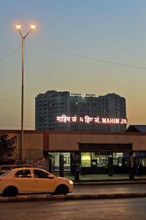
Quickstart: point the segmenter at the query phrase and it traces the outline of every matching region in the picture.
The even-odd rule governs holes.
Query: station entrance
[[[79,151],[73,152],[47,152],[47,156],[49,159],[49,171],[56,173],[61,176],[73,176],[76,181],[82,178],[86,179],[86,175],[87,176],[94,179],[97,177],[99,180],[100,175],[104,175],[106,180],[106,177],[112,177],[116,175],[125,175],[128,179],[134,179],[135,175],[141,177],[142,175],[146,175],[146,152],[136,152],[132,151],[132,144],[97,144],[79,143]]]

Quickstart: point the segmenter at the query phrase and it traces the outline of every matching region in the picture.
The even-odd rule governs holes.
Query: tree
[[[1,134],[0,137],[0,158],[1,160],[6,159],[11,156],[13,155],[11,154],[13,154],[15,150],[15,146],[14,145],[16,142],[16,136],[15,136],[11,138],[9,138],[8,134],[4,133],[5,134]]]

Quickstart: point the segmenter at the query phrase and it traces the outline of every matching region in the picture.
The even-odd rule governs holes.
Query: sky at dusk
[[[128,125],[135,124],[146,124],[146,0],[59,0],[1,0],[0,3],[0,90],[0,129],[20,129],[21,125],[21,36],[15,28],[15,24],[19,23],[23,26],[22,33],[25,34],[29,31],[29,25],[34,22],[37,26],[36,30],[30,33],[25,40],[25,76],[24,87],[25,91],[24,96],[24,129],[35,129],[35,97],[40,93],[44,93],[49,90],[66,91],[73,93],[80,93],[83,97],[87,94],[104,95],[111,93],[115,93],[126,98]]]

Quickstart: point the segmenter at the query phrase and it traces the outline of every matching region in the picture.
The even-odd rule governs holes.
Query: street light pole
[[[24,54],[25,40],[29,33],[36,28],[36,24],[35,26],[34,24],[30,26],[30,30],[26,33],[28,34],[23,35],[21,31],[21,26],[22,25],[18,24],[17,23],[16,28],[19,32],[22,40],[22,80],[21,87],[22,85],[21,92],[21,138],[20,145],[19,154],[19,158],[22,164],[23,160],[23,146],[24,140],[23,142],[24,138]]]

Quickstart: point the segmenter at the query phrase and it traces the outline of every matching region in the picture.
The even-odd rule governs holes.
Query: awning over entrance
[[[115,143],[79,143],[79,150],[82,151],[91,151],[96,152],[94,151],[107,152],[127,152],[132,151],[132,143],[127,144]]]

